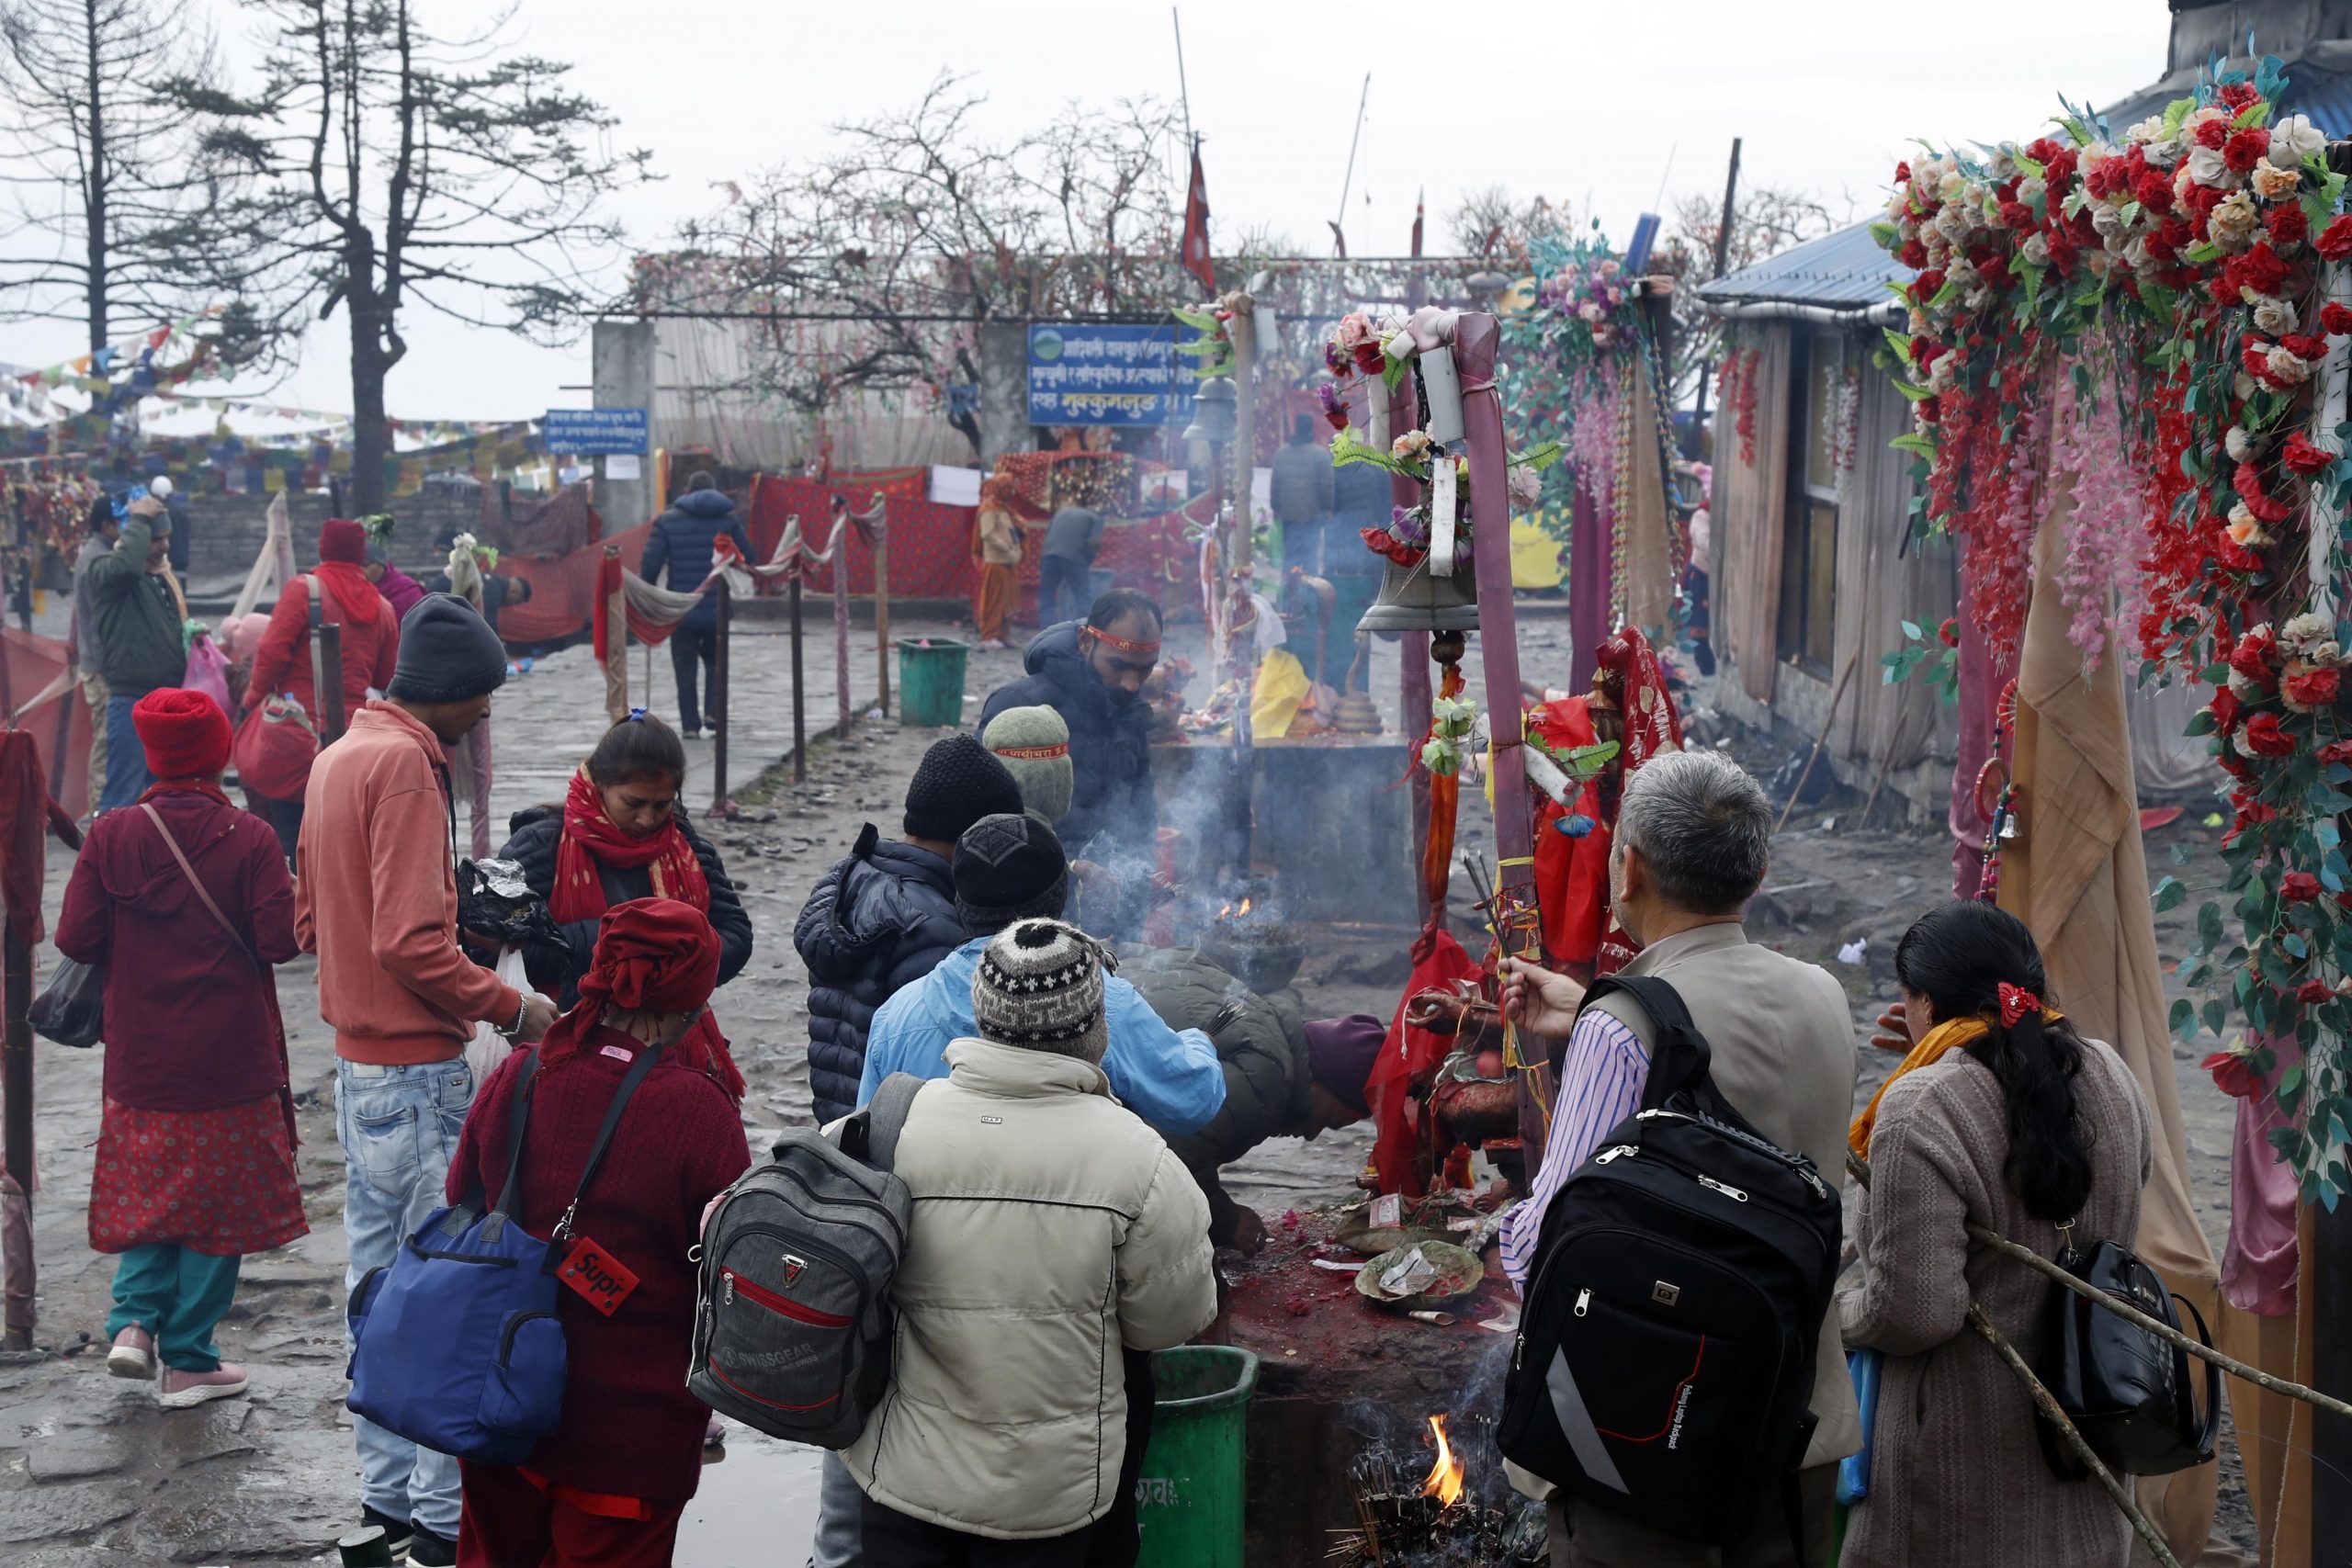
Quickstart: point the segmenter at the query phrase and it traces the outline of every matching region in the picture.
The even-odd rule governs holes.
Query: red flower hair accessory
[[[2041,1000],[2031,991],[2007,982],[2000,982],[1997,988],[2001,1021],[2005,1028],[2014,1028],[2029,1012],[2039,1014],[2042,1010]]]

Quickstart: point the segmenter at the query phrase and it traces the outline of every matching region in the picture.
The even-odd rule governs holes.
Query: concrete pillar
[[[592,345],[593,406],[598,409],[642,407],[651,411],[655,403],[655,321],[598,320],[593,324]],[[605,473],[608,458],[597,458],[597,506],[608,532],[621,532],[652,517],[660,505],[652,491],[651,451],[639,458],[638,479],[611,480]],[[666,439],[658,420],[651,423],[650,446],[659,448]]]
[[[983,469],[990,469],[1003,452],[1031,450],[1035,446],[1027,411],[1027,325],[999,322],[981,326],[978,335],[979,394],[978,423],[981,435]]]

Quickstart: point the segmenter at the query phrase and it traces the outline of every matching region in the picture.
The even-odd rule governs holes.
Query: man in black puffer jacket
[[[729,535],[745,561],[752,559],[751,542],[732,500],[718,489],[712,475],[699,470],[690,476],[687,491],[655,521],[644,548],[639,573],[647,582],[660,585],[666,570],[669,589],[692,593],[711,575],[717,537]],[[679,701],[678,726],[688,739],[699,736],[703,727],[697,676],[712,670],[717,651],[718,627],[716,600],[707,596],[673,631],[671,648]]]
[[[850,856],[832,867],[812,893],[796,924],[795,943],[809,972],[810,1078],[815,1116],[821,1126],[856,1109],[868,1030],[876,1010],[900,988],[925,976],[969,936],[956,914],[951,863],[956,839],[982,817],[1023,811],[1018,784],[1001,762],[968,734],[938,740],[925,754],[908,788],[901,840],[883,840],[873,824],[865,825]]]

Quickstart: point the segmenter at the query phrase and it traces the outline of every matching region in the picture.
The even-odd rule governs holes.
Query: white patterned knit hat
[[[976,1028],[989,1042],[1078,1057],[1099,1066],[1107,1047],[1102,975],[1116,963],[1100,944],[1078,929],[1061,921],[1037,919],[1020,920],[998,935],[984,950],[973,982],[972,998]]]

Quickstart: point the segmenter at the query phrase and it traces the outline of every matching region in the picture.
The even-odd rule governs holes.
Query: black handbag
[[[104,997],[107,976],[104,965],[89,965],[62,956],[50,981],[27,1010],[28,1022],[37,1033],[61,1045],[86,1049],[99,1043],[104,1029]]]
[[[2052,1280],[2047,1304],[2039,1375],[2097,1456],[2120,1474],[2163,1475],[2208,1462],[2214,1457],[2222,1395],[2220,1368],[2208,1360],[2202,1417],[2192,1402],[2192,1373],[2187,1350]],[[2207,1325],[2193,1303],[2168,1292],[2158,1274],[2125,1247],[2103,1240],[2086,1253],[2064,1247],[2056,1261],[2076,1278],[2177,1330],[2182,1326],[2172,1303],[2188,1306],[2202,1343],[2212,1346]],[[2046,1461],[2061,1479],[2081,1479],[2089,1472],[2052,1423],[2042,1417],[2036,1421]]]

